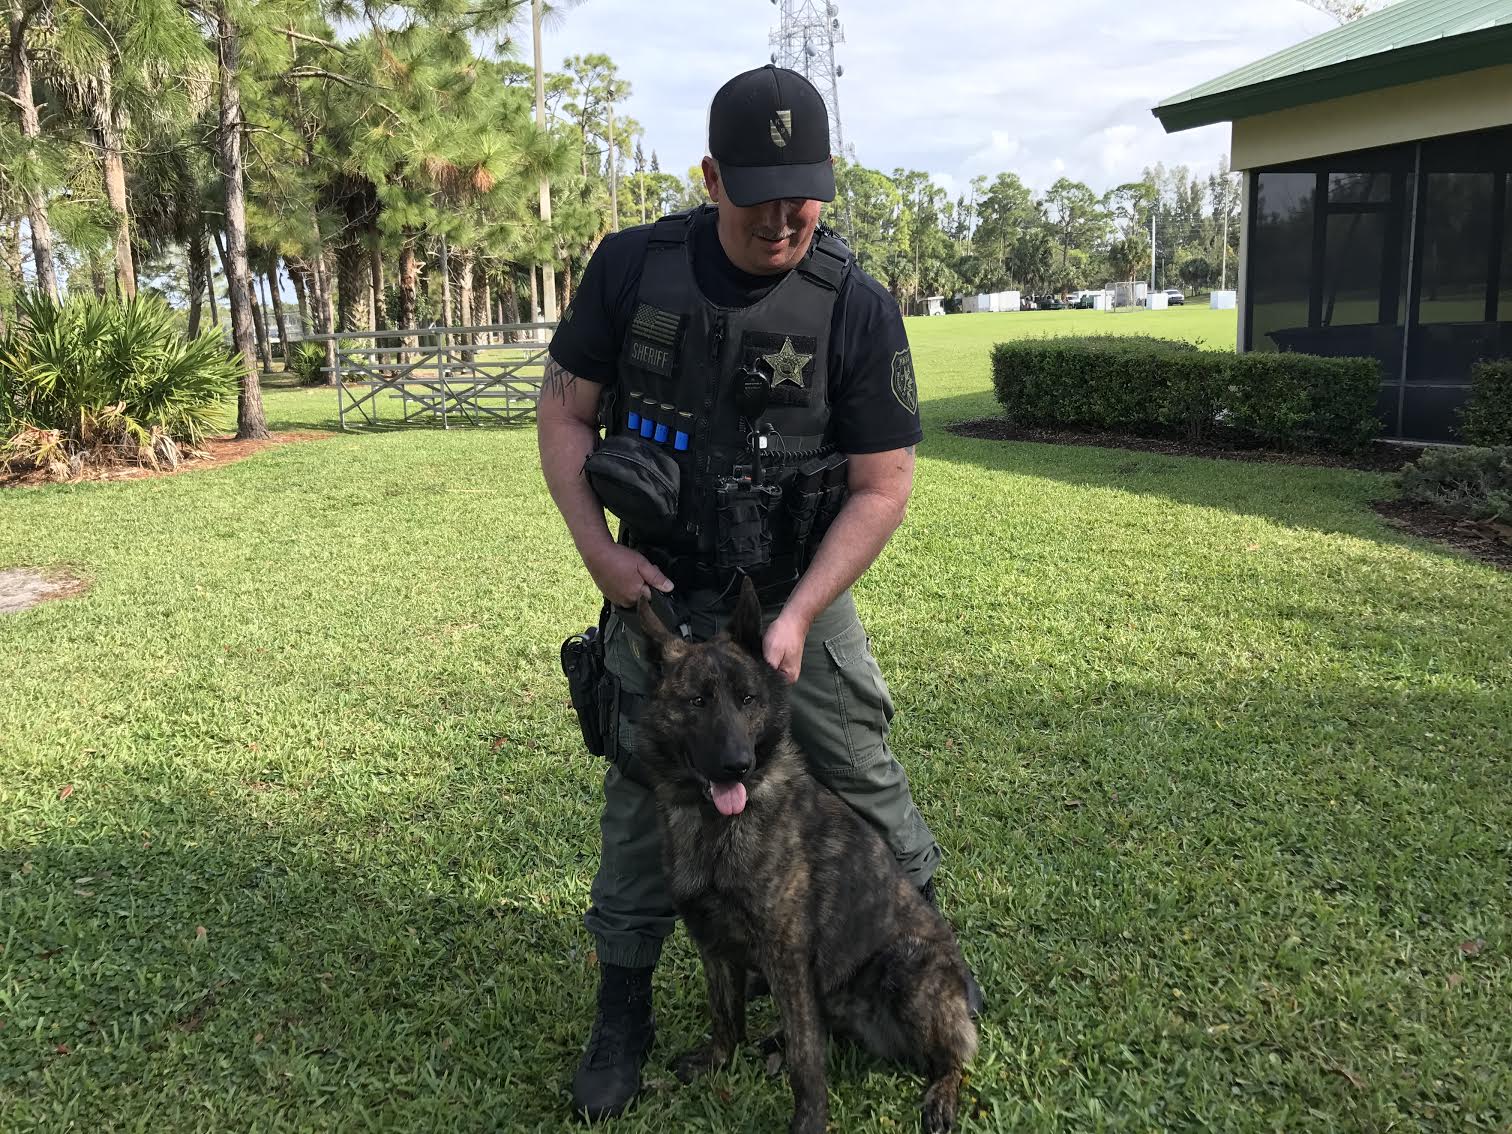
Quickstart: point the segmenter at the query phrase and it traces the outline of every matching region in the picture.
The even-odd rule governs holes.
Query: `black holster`
[[[572,704],[578,718],[585,745],[592,755],[604,756],[608,753],[607,734],[612,725],[613,693],[605,665],[604,636],[609,610],[607,602],[601,614],[599,625],[568,637],[561,646],[561,665],[568,684]]]

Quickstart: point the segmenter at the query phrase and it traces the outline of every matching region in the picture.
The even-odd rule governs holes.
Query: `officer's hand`
[[[804,645],[807,635],[808,628],[783,613],[768,627],[763,640],[763,654],[769,665],[780,671],[789,684],[795,683],[799,676]]]
[[[611,543],[588,558],[586,565],[597,587],[609,602],[616,606],[624,608],[634,607],[641,597],[650,597],[653,588],[663,592],[670,592],[674,585],[655,565],[638,552],[617,543]]]

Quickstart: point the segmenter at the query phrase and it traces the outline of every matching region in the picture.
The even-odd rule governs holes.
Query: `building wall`
[[[1246,171],[1242,175],[1242,193],[1240,231],[1239,266],[1236,299],[1238,311],[1237,347],[1239,353],[1246,352],[1248,339],[1249,309],[1247,301],[1249,289],[1247,268],[1250,256],[1251,206],[1253,173]]]
[[[1512,65],[1504,65],[1270,113],[1236,121],[1233,125],[1232,167],[1245,170],[1445,135],[1512,125]]]

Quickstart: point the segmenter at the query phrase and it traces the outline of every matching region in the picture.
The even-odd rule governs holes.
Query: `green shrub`
[[[1472,388],[1470,398],[1463,417],[1465,438],[1473,444],[1483,446],[1501,446],[1512,445],[1512,359],[1479,362],[1472,370]]]
[[[1380,367],[1371,359],[1335,359],[1296,354],[1236,356],[1226,352],[1200,351],[1188,343],[1135,337],[1095,337],[1023,340],[995,345],[992,356],[995,393],[1011,422],[1034,427],[1086,428],[1204,441],[1220,433],[1237,444],[1298,448],[1312,446],[1351,451],[1368,442],[1381,428],[1374,411]]]
[[[1400,474],[1400,483],[1405,498],[1435,506],[1447,512],[1477,519],[1512,519],[1512,446],[1495,447],[1429,448],[1418,461],[1405,467]]]
[[[1382,426],[1375,409],[1380,380],[1379,362],[1368,358],[1330,358],[1290,352],[1273,354],[1250,353],[1229,358],[1228,424],[1240,433],[1265,445],[1284,447],[1313,444],[1346,452],[1359,449],[1380,433]]]
[[[291,355],[288,368],[295,374],[302,385],[317,385],[327,381],[323,370],[326,360],[323,344],[307,341],[300,341],[291,345]]]
[[[186,340],[171,309],[159,297],[145,295],[123,302],[76,294],[60,304],[37,292],[18,301],[18,322],[0,341],[0,462],[50,468],[58,475],[75,474],[84,463],[133,461],[151,464],[176,463],[180,446],[198,444],[208,432],[221,426],[226,401],[235,393],[242,369],[214,332]]]
[[[1161,362],[1174,356],[1199,355],[1197,349],[1189,343],[1143,337],[1112,335],[1019,340],[995,345],[992,356],[994,388],[1010,419],[1027,426],[1138,430],[1148,431],[1159,427],[1157,408],[1146,395],[1160,382]]]

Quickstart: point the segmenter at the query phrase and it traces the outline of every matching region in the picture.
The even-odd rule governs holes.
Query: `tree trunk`
[[[562,273],[561,302],[564,310],[571,303],[573,279],[572,274],[572,261],[570,257],[564,259]]]
[[[197,237],[205,265],[205,284],[212,327],[219,327],[219,315],[218,302],[213,283],[214,265],[209,253],[208,242],[202,229]]]
[[[439,270],[442,305],[442,326],[449,328],[453,326],[452,283],[448,242],[443,234],[440,241],[439,256]]]
[[[197,338],[200,331],[207,266],[206,262],[207,256],[203,241],[203,234],[197,238],[189,240],[186,246],[186,260],[190,306],[188,320],[188,337],[192,339]]]
[[[504,314],[506,322],[519,324],[524,321],[521,317],[520,308],[520,292],[516,273],[512,267],[504,276],[504,294],[501,298],[505,305]]]
[[[248,265],[244,175],[242,151],[242,117],[237,76],[239,43],[229,8],[229,0],[219,0],[215,7],[219,83],[219,153],[226,194],[227,255],[225,262],[235,349],[242,355],[243,371],[239,400],[237,439],[263,439],[269,435],[262,403],[260,387],[252,353],[254,347]]]
[[[490,275],[480,262],[475,269],[475,292],[478,296],[478,307],[479,315],[476,322],[486,325],[494,322],[493,313],[491,279]],[[491,344],[493,340],[493,332],[483,332],[481,338],[484,343]]]
[[[336,249],[337,273],[337,325],[342,332],[366,330],[370,321],[367,298],[371,282],[363,277],[370,275],[365,269],[363,244],[354,233],[344,233]]]
[[[311,324],[309,303],[306,290],[306,281],[308,277],[308,269],[291,261],[288,266],[291,284],[295,293],[298,312],[299,325],[302,338],[311,333]]]
[[[281,357],[286,371],[288,368],[291,355],[289,333],[284,304],[281,297],[277,255],[270,255],[268,262],[266,276],[270,297],[278,327]]]
[[[531,323],[535,322],[540,318],[539,287],[537,277],[537,266],[533,265],[528,268],[529,282],[529,295],[530,309],[528,317],[525,321]]]
[[[414,332],[417,320],[417,299],[419,268],[415,248],[416,236],[411,230],[403,233],[400,254],[398,292],[399,303],[398,320],[400,329],[411,332],[403,336],[403,346],[410,349],[417,348],[418,340]],[[408,355],[401,354],[401,362],[408,362]]]
[[[9,292],[12,303],[25,291],[25,284],[22,268],[24,253],[20,219],[10,219],[0,231],[0,258],[4,263],[6,273],[9,279]],[[5,332],[4,308],[0,306],[0,335]]]
[[[337,385],[338,346],[333,336],[336,326],[329,260],[320,232],[318,215],[312,208],[311,221],[316,243],[310,266],[310,298],[313,310],[312,315],[316,334],[323,337],[326,382],[331,385]]]
[[[270,373],[272,369],[271,356],[267,335],[265,311],[256,275],[251,273],[249,253],[249,272],[250,296],[253,314],[253,322],[256,345],[262,373]]]
[[[90,275],[92,288],[97,298],[106,299],[109,293],[109,288],[102,263],[98,257],[91,256],[89,262]]]
[[[386,301],[381,242],[380,233],[375,228],[371,235],[369,254],[372,300],[372,330],[376,332],[387,328]]]
[[[608,149],[612,226],[612,231],[618,232],[620,228],[618,200],[618,174],[615,138],[614,110],[612,101],[607,105]],[[563,302],[564,307],[568,304],[569,300],[564,297]]]
[[[122,298],[129,299],[136,295],[136,276],[130,232],[130,216],[123,156],[124,123],[114,104],[110,65],[106,62],[99,72],[100,90],[89,110],[90,128],[101,155],[103,181],[109,206],[115,217],[114,254],[117,287]]]
[[[546,129],[543,58],[543,40],[542,29],[545,0],[532,0],[532,19],[535,91],[535,116],[537,128],[544,134]],[[549,178],[542,176],[539,183],[539,213],[543,230],[554,246],[554,240],[550,236],[552,228],[552,206]],[[543,297],[545,317],[552,320],[556,318],[557,306],[554,277],[549,270],[543,276]],[[537,306],[533,299],[532,308]]]
[[[458,315],[459,323],[471,325],[474,321],[474,299],[473,270],[475,259],[475,252],[469,248],[459,252],[456,258],[456,271],[459,288],[458,303]],[[458,336],[456,341],[468,344],[474,343],[474,335],[469,332]]]
[[[23,5],[16,0],[12,0],[9,12],[10,69],[15,82],[15,99],[19,110],[21,134],[30,146],[40,139],[39,117],[33,94],[29,55],[26,48],[27,14]],[[59,290],[52,252],[52,232],[42,195],[29,185],[24,190],[38,288],[56,302],[59,298]]]

